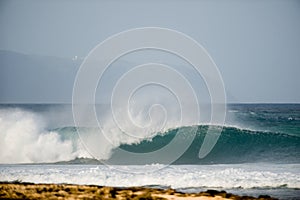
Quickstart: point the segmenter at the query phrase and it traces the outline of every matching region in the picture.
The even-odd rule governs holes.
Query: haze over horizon
[[[1,0],[0,5],[0,51],[0,103],[71,103],[73,83],[82,58],[86,56],[95,46],[111,35],[133,28],[142,27],[162,27],[176,30],[191,36],[206,49],[219,68],[224,81],[229,103],[300,103],[300,53],[300,2],[296,0],[287,1],[283,0],[241,1],[177,1],[138,1],[134,0],[125,2],[117,1],[41,1],[29,0],[23,1],[9,0]],[[23,58],[19,53],[26,54]],[[11,52],[11,57],[7,56]]]

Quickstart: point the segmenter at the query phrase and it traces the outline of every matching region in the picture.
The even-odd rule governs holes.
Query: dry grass
[[[190,194],[182,193],[172,189],[165,189],[167,190],[139,187],[120,188],[114,187],[105,187],[90,185],[80,185],[58,184],[43,184],[21,183],[0,183],[0,199],[73,199],[118,199],[122,200],[129,199],[145,199],[143,200],[151,199],[155,200],[160,199],[190,199],[209,200],[216,199],[214,200],[225,199],[234,199],[238,200],[243,199],[259,199],[263,200],[270,199],[268,200],[274,199],[266,196],[259,198],[244,196],[243,197],[231,194],[224,191],[219,192],[214,190],[209,190],[205,192]]]

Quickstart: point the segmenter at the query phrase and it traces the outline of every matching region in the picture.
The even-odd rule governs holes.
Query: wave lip
[[[276,133],[264,131],[257,131],[237,128],[235,127],[223,127],[223,131],[216,145],[210,154],[201,160],[198,156],[198,153],[209,125],[199,125],[196,136],[192,144],[182,156],[172,164],[218,164],[263,162],[278,163],[298,163],[300,159],[300,137],[280,133]],[[141,153],[154,151],[164,146],[171,141],[181,128],[175,128],[164,133],[158,134],[154,137],[150,139],[144,140],[137,144],[124,144],[120,146],[120,148],[130,152]],[[115,164],[129,164],[129,162],[118,156],[118,149],[112,155],[110,161]],[[182,140],[190,137],[188,131],[179,133]],[[146,164],[137,162],[132,164]]]

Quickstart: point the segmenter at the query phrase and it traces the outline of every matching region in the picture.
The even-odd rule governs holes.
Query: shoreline
[[[263,200],[274,200],[277,198],[273,198],[267,195],[260,195],[258,198],[249,196],[239,196],[234,194],[228,193],[225,191],[209,190],[197,193],[183,193],[170,188],[168,189],[161,189],[145,187],[114,187],[91,185],[60,184],[39,184],[24,182],[0,182],[0,199],[173,199],[212,200],[232,199],[237,200],[245,199],[252,200],[256,199]]]

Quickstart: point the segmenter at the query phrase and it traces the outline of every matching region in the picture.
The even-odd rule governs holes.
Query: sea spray
[[[11,108],[3,109],[0,109],[0,132],[1,136],[0,145],[0,163],[30,163],[53,162],[64,160],[70,160],[80,156],[80,152],[79,148],[74,151],[71,140],[61,140],[61,137],[57,131],[47,131],[45,128],[45,123],[42,116],[35,113],[20,109],[21,108]]]

